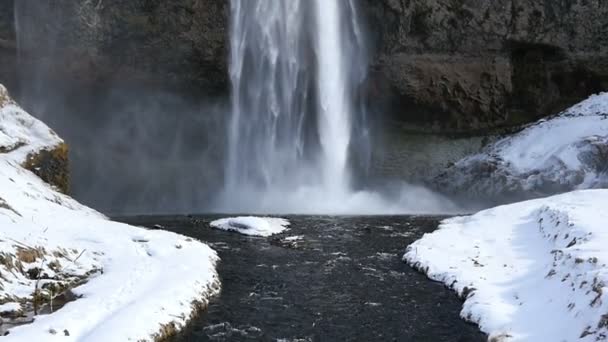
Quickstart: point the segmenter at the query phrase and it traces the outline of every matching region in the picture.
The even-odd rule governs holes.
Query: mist
[[[382,144],[382,105],[367,97],[365,85],[371,45],[365,23],[353,1],[339,11],[344,16],[338,29],[344,36],[342,49],[348,52],[342,57],[316,51],[315,37],[325,38],[325,33],[309,32],[310,28],[295,34],[299,49],[276,68],[274,79],[262,74],[255,76],[254,70],[268,71],[273,46],[267,49],[269,60],[259,59],[264,51],[255,52],[259,65],[251,60],[253,47],[243,52],[246,74],[232,77],[232,91],[205,88],[168,79],[150,77],[145,73],[133,73],[122,65],[108,66],[96,58],[105,41],[99,38],[100,22],[99,9],[86,2],[66,8],[53,5],[52,1],[15,1],[15,30],[17,45],[18,76],[17,98],[24,108],[50,125],[66,140],[70,148],[72,194],[78,200],[110,215],[227,212],[306,214],[433,214],[463,211],[451,201],[421,185],[413,185],[396,178],[374,172],[387,144]],[[302,61],[293,77],[284,72],[294,60]],[[124,42],[115,47],[119,56],[133,47]],[[322,76],[335,71],[337,62],[345,69],[330,79]],[[243,91],[239,97],[256,99],[234,105],[234,96]],[[302,20],[310,20],[311,9],[302,9]],[[326,39],[321,49],[327,53],[333,41]],[[335,76],[346,83],[328,87]],[[172,53],[172,59],[189,58],[187,54]],[[348,113],[349,117],[334,119],[336,112]],[[323,58],[330,58],[331,66],[323,68]],[[258,25],[243,31],[250,37]],[[335,104],[342,94],[346,96],[342,103]],[[302,140],[298,140],[296,131],[303,131]],[[285,106],[275,112],[276,102]],[[228,39],[241,39],[232,32]],[[309,98],[297,98],[309,91]],[[235,112],[241,122],[235,126]],[[281,91],[266,100],[279,87]],[[275,121],[276,115],[283,115],[283,119]],[[243,41],[240,46],[257,42]],[[284,114],[294,111],[287,120]],[[84,52],[77,48],[85,43]]]

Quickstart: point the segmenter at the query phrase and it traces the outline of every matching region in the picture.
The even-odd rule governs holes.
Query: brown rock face
[[[396,119],[426,127],[450,131],[467,131],[513,125],[561,110],[594,92],[608,89],[608,3],[601,0],[571,0],[565,1],[543,0],[501,0],[495,1],[473,0],[362,0],[375,43],[371,84],[386,88],[379,92],[389,104]]]
[[[16,52],[7,50],[20,46],[20,76],[37,78],[40,71],[47,73],[46,77],[68,78],[90,84],[140,82],[156,85],[195,87],[206,93],[222,92],[227,88],[226,47],[228,8],[228,1],[214,0],[184,0],[174,1],[152,0],[81,0],[71,1],[49,0],[4,0],[0,6],[0,49],[5,48],[0,54],[16,56]],[[13,30],[16,17],[17,29]]]
[[[471,132],[516,125],[561,110],[594,92],[608,89],[608,2],[601,0],[359,0],[362,17],[369,23],[372,62],[368,90],[373,103],[385,104],[381,111],[402,124],[411,125],[413,129],[446,132]],[[21,41],[17,44],[13,30],[13,0],[0,2],[0,75],[7,84],[15,67],[8,56],[11,49],[20,44],[22,51],[22,70],[37,70],[26,63],[39,65],[41,59],[53,58],[52,68],[47,63],[45,70],[87,81],[141,81],[166,85],[179,85],[207,94],[226,94],[228,90],[227,64],[229,0],[131,0],[84,0],[70,1],[48,0],[20,0]],[[65,63],[56,63],[59,54]]]

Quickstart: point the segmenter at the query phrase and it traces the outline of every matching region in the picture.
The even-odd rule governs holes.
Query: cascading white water
[[[279,1],[265,0],[231,0],[231,39],[230,76],[232,84],[232,108],[228,136],[228,150],[223,211],[285,211],[298,212],[308,205],[298,202],[316,200],[339,202],[351,192],[349,158],[351,135],[364,129],[361,109],[355,106],[353,97],[364,77],[365,63],[363,46],[355,9],[351,1],[327,0],[306,1],[302,0]]]
[[[360,89],[366,77],[367,67],[364,39],[354,0],[231,0],[230,65],[230,76],[232,84],[232,107],[229,121],[227,157],[224,191],[215,210],[223,212],[330,214],[381,214],[446,212],[455,209],[451,204],[424,188],[401,183],[386,185],[382,195],[375,191],[355,191],[353,185],[354,165],[365,168],[371,150],[363,100]]]
[[[181,178],[174,190],[186,194],[186,201],[197,210],[261,213],[376,214],[417,213],[444,213],[451,210],[441,199],[423,188],[394,183],[383,184],[382,193],[369,190],[358,178],[367,165],[371,151],[361,86],[366,78],[367,66],[365,43],[354,0],[231,0],[230,57],[230,78],[232,83],[231,112],[225,117],[228,123],[224,190],[211,208],[205,207],[198,193],[206,194],[208,185],[197,183],[198,176]],[[70,90],[75,84],[59,84],[48,74],[60,64],[71,60],[70,48],[72,36],[64,34],[68,23],[76,24],[72,14],[53,0],[17,0],[15,4],[15,29],[20,57],[21,102],[40,117],[49,112],[49,119],[78,138],[99,120],[86,125],[74,125],[74,117],[58,115],[73,96]],[[147,120],[144,125],[133,119],[131,106],[123,108],[121,94],[117,112],[114,107],[105,124],[109,141],[116,138],[136,152],[133,156],[141,170],[132,173],[132,163],[128,169],[133,176],[120,184],[131,192],[132,178],[169,180],[182,172],[152,171],[159,151],[166,147],[154,132],[159,130],[180,136],[182,129],[155,108],[162,102],[153,101],[153,113],[139,108],[138,99],[133,99],[135,110],[145,112]],[[83,11],[77,18],[86,21],[82,38],[92,39],[97,36],[93,23],[98,12]],[[204,172],[190,165],[207,165],[210,158],[188,159],[185,164],[193,169],[192,175]],[[90,148],[96,160],[103,164],[106,149]],[[130,127],[123,127],[122,118],[127,118],[137,129],[135,138]],[[154,196],[172,189],[173,185],[164,186],[159,182],[161,191],[153,190]],[[199,131],[186,115],[188,131]],[[205,131],[200,134],[209,138],[223,133]],[[54,87],[61,100],[50,101]],[[194,142],[193,147],[183,148],[187,152],[201,147]],[[148,201],[148,191],[138,196]],[[91,6],[93,2],[85,1],[80,5]],[[88,188],[91,174],[86,174]],[[81,144],[89,140],[74,139]],[[150,156],[140,153],[149,149]],[[161,201],[160,209],[168,207]]]
[[[341,20],[339,5],[337,1],[316,0],[315,2],[318,31],[316,32],[318,64],[318,72],[317,76],[319,101],[319,135],[323,154],[322,163],[324,185],[330,196],[343,195],[348,189],[348,177],[347,168],[348,150],[350,141],[351,129],[352,99],[348,95],[346,84],[347,80],[343,52],[340,43],[344,38],[341,33]]]

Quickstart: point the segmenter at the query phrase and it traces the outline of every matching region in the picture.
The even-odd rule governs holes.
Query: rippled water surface
[[[460,320],[461,301],[441,284],[430,281],[400,260],[407,245],[437,227],[438,219],[426,217],[290,217],[291,229],[283,234],[268,238],[255,238],[211,229],[207,223],[218,217],[196,217],[133,217],[122,220],[129,223],[147,226],[161,225],[166,229],[196,238],[209,243],[219,254],[222,260],[219,269],[223,289],[221,295],[213,300],[208,310],[178,337],[176,341],[438,341],[486,341],[487,337],[480,333],[477,327]]]

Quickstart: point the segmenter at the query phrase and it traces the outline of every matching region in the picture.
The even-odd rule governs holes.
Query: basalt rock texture
[[[591,94],[608,88],[608,2],[601,0],[501,0],[495,1],[473,0],[362,0],[372,33],[371,40],[375,43],[371,79],[371,90],[387,102],[396,119],[430,129],[448,131],[468,131],[515,125],[562,110]]]
[[[0,54],[18,56],[23,77],[39,78],[36,73],[44,72],[46,77],[68,78],[88,84],[139,82],[155,85],[195,87],[208,94],[223,92],[227,87],[226,46],[228,11],[228,1],[216,0],[184,0],[174,1],[152,0],[80,0],[72,1],[50,0],[4,0],[0,6],[0,48],[5,48]],[[18,47],[19,51],[8,51]]]
[[[373,104],[380,105],[376,111],[405,126],[420,131],[482,133],[493,128],[518,125],[561,110],[595,92],[608,89],[608,2],[601,0],[359,0],[360,15],[368,22],[370,40],[371,70],[367,90]],[[21,69],[35,74],[41,64],[43,70],[89,82],[114,81],[138,81],[166,85],[184,85],[205,94],[227,94],[229,90],[227,63],[229,12],[229,0],[181,0],[173,1],[151,0],[82,0],[72,1],[50,0],[5,0],[0,3],[0,80],[10,84],[15,70],[15,47],[20,46]],[[15,35],[14,18],[19,22]]]

